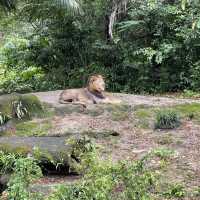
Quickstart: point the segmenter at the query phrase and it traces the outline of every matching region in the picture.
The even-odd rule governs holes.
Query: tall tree
[[[48,1],[49,5],[51,4],[55,4],[59,6],[63,6],[70,9],[76,10],[80,8],[79,5],[79,4],[78,0],[50,0]],[[0,0],[0,7],[4,8],[6,11],[10,11],[16,8],[17,4],[17,0]],[[45,0],[44,1],[45,3]]]
[[[113,32],[114,24],[116,20],[119,15],[126,12],[127,4],[129,0],[111,0],[110,3],[108,13],[106,16],[106,36],[108,41],[112,41],[113,39]]]

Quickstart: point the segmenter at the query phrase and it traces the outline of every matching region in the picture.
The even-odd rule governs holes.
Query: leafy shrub
[[[125,16],[119,18],[121,22],[116,25],[115,36],[114,41],[109,43],[105,38],[105,21],[101,20],[107,16],[109,7],[108,3],[103,0],[99,2],[83,2],[84,16],[72,16],[57,8],[52,10],[46,15],[40,3],[36,6],[31,0],[29,9],[21,10],[20,15],[25,21],[38,24],[35,28],[32,35],[28,39],[15,37],[7,38],[6,43],[1,49],[0,57],[1,58],[1,68],[3,67],[6,73],[3,77],[0,87],[5,92],[19,91],[23,92],[32,91],[58,89],[66,87],[79,87],[83,85],[88,76],[92,73],[100,73],[105,74],[108,81],[108,90],[113,91],[138,92],[146,92],[150,93],[172,91],[182,91],[185,89],[198,91],[200,87],[199,46],[200,37],[199,14],[200,6],[193,1],[183,10],[178,1],[154,1],[147,4],[146,1],[134,2],[130,2],[130,8]],[[43,24],[44,20],[49,23]],[[35,13],[35,9],[40,11]],[[29,17],[33,15],[33,12],[35,17]]]
[[[16,161],[17,157],[16,155],[11,153],[5,154],[4,152],[0,151],[0,174],[3,174],[8,173],[13,171],[14,169],[15,159]]]
[[[70,171],[72,171],[78,173],[85,173],[85,172],[88,168],[90,165],[94,164],[96,156],[96,147],[94,143],[91,139],[86,136],[83,137],[77,138],[75,138],[73,137],[67,140],[67,144],[71,145],[70,146],[69,152],[68,154],[70,165]]]
[[[157,111],[156,117],[155,128],[158,129],[172,129],[178,127],[180,124],[180,120],[178,115],[175,111],[171,110],[162,110],[158,112]]]
[[[159,149],[154,149],[152,152],[152,153],[160,158],[165,160],[171,157],[174,153],[174,151],[169,149],[163,148],[157,148]]]
[[[8,184],[8,190],[7,188],[9,199],[21,200],[30,199],[31,194],[28,189],[29,184],[33,181],[42,176],[42,173],[40,168],[34,160],[30,158],[20,158],[16,160],[15,159],[14,171],[13,175],[12,175]]]
[[[185,196],[186,192],[184,186],[180,184],[173,184],[169,187],[168,191],[164,192],[163,195],[168,197],[171,198],[175,197],[176,198],[181,198]]]
[[[12,101],[13,109],[13,114],[16,118],[21,119],[28,115],[29,114],[27,108],[23,105],[21,101],[14,101],[13,103]]]
[[[0,112],[0,126],[6,123],[10,120],[10,117]]]
[[[33,181],[42,176],[41,170],[36,161],[32,158],[25,158],[21,156],[13,154],[14,153],[5,153],[1,151],[0,152],[0,175],[3,174],[11,173],[11,176],[7,185],[8,187],[6,191],[7,193],[8,191],[8,199],[25,200],[25,199],[30,200],[31,195],[32,195],[28,189],[29,184]]]
[[[124,199],[128,200],[129,199],[135,200],[140,199],[148,199],[149,197],[150,191],[153,187],[155,179],[152,172],[145,168],[145,162],[139,161],[135,163],[129,162],[125,162],[114,164],[111,162],[99,160],[97,157],[95,161],[92,165],[90,165],[89,169],[80,182],[81,183],[72,184],[68,186],[60,186],[54,194],[49,197],[49,200],[60,200],[58,199],[69,200],[91,199],[100,200],[108,200],[117,199],[119,200]]]
[[[191,68],[191,75],[192,85],[192,89],[196,91],[199,92],[200,86],[200,77],[199,79],[200,73],[200,61],[198,61],[192,65]],[[190,94],[190,95],[199,97],[199,95],[197,92],[197,94],[193,92],[192,95],[190,91]]]
[[[199,98],[200,96],[200,94],[197,92],[191,90],[187,90],[185,89],[182,94],[183,97],[190,98]]]

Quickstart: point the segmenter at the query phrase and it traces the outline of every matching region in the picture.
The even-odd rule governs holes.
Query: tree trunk
[[[126,6],[128,2],[128,0],[112,0],[112,1],[109,8],[108,14],[106,16],[106,22],[105,26],[106,38],[108,42],[113,41],[113,34],[114,24],[117,18],[117,14],[118,15],[122,13],[125,13],[126,11]]]

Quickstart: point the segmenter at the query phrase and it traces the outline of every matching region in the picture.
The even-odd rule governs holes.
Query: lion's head
[[[102,75],[93,75],[89,77],[88,82],[88,88],[90,92],[103,93],[101,92],[105,91],[105,83],[104,79]]]

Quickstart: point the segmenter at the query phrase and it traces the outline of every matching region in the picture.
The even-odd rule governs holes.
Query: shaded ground
[[[56,149],[55,144],[59,147],[63,147],[65,138],[75,134],[86,135],[93,138],[100,146],[100,150],[104,158],[111,156],[114,161],[119,160],[130,159],[135,160],[142,157],[147,153],[154,149],[160,149],[161,153],[165,149],[169,149],[175,151],[174,155],[170,159],[163,163],[158,160],[154,163],[162,177],[160,181],[163,187],[157,189],[162,190],[168,183],[180,183],[186,188],[188,192],[192,192],[200,187],[200,119],[200,100],[196,100],[172,98],[119,94],[115,94],[124,101],[123,105],[91,105],[84,109],[80,106],[68,105],[61,105],[57,102],[60,91],[36,93],[35,94],[41,101],[47,104],[51,114],[44,118],[34,118],[31,122],[36,124],[41,127],[44,122],[51,125],[41,131],[42,138],[33,138],[34,146],[39,144],[50,149]],[[168,106],[180,114],[182,123],[179,128],[171,130],[155,130],[154,126],[156,111]],[[70,182],[75,180],[66,177],[53,177],[52,179],[49,177],[39,181],[36,185],[53,185],[57,183]],[[0,142],[13,143],[20,141],[30,141],[32,138],[8,137],[1,136]],[[19,135],[20,131],[26,133],[23,125],[21,129],[13,130],[11,135]],[[187,199],[200,199],[200,197],[184,197]],[[35,125],[31,128],[36,131],[41,129],[35,129]],[[30,123],[30,121],[25,121],[20,123]],[[41,143],[45,140],[45,146]],[[37,139],[37,144],[34,143]],[[175,198],[178,199],[184,199],[184,198]]]

